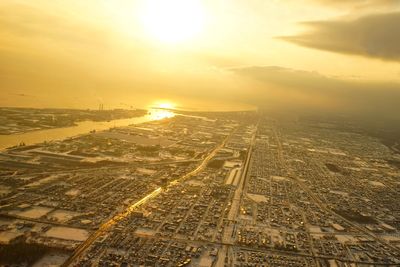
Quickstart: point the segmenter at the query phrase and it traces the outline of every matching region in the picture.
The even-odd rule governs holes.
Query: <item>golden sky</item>
[[[222,109],[272,106],[350,110],[356,112],[372,112],[384,110],[385,114],[395,112],[400,100],[400,5],[398,0],[145,0],[34,0],[1,0],[0,7],[0,106],[11,106],[95,108],[102,102],[106,107],[147,106],[159,101],[170,101],[180,107],[199,109]]]

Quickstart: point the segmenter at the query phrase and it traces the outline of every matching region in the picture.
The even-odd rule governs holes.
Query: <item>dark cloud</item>
[[[400,12],[378,14],[365,16],[351,21],[342,20],[326,21],[306,22],[304,24],[312,28],[308,32],[294,36],[280,37],[282,39],[302,46],[324,50],[341,53],[360,55],[369,57],[378,58],[389,61],[400,61]]]
[[[375,6],[388,7],[395,6],[399,4],[399,0],[311,0],[314,2],[318,3],[322,5],[337,6],[344,7],[342,6],[355,7],[360,7],[358,8],[367,7],[377,7]]]
[[[341,79],[324,76],[316,72],[301,71],[292,69],[273,66],[264,67],[256,66],[230,69],[235,73],[241,77],[246,77],[254,82],[254,87],[257,91],[253,93],[252,101],[261,107],[269,107],[295,111],[334,112],[353,114],[361,116],[376,116],[380,118],[397,118],[400,113],[399,98],[400,100],[400,83]]]
[[[307,0],[310,2],[318,4],[325,7],[340,9],[342,10],[345,9],[356,12],[357,13],[365,11],[381,11],[385,10],[388,11],[392,11],[396,8],[400,8],[400,1],[396,0]]]

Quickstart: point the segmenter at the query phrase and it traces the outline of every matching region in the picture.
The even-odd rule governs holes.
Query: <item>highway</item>
[[[95,232],[90,235],[88,239],[79,246],[77,248],[70,257],[64,262],[62,266],[67,266],[71,265],[74,261],[78,259],[95,240],[102,235],[108,231],[111,227],[124,218],[128,216],[138,207],[146,202],[150,199],[156,197],[162,190],[161,186],[155,190],[141,199],[130,206],[123,212],[116,215],[111,219],[100,226]]]
[[[93,244],[95,240],[105,233],[113,226],[117,223],[131,214],[135,210],[140,206],[161,193],[164,190],[161,186],[141,199],[130,206],[125,210],[123,212],[119,213],[109,220],[103,224],[94,232],[90,235],[88,239],[78,246],[69,258],[63,263],[62,267],[70,266],[72,264],[81,257],[86,250]],[[166,187],[167,188],[174,186],[180,182],[201,172],[207,165],[210,160],[217,154],[220,149],[224,147],[228,139],[229,139],[233,132],[225,138],[219,145],[212,150],[208,156],[204,158],[202,162],[193,170],[179,178],[169,183]]]

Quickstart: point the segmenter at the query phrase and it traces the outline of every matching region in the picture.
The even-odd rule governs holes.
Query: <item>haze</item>
[[[0,0],[0,266],[97,266],[230,267],[249,266],[331,267],[400,266],[400,0]]]
[[[28,107],[97,108],[101,103],[109,108],[133,106],[146,107],[159,103],[172,103],[174,107],[202,110],[232,110],[255,108],[276,108],[280,110],[343,112],[360,115],[378,115],[386,118],[396,117],[399,112],[400,86],[400,7],[398,1],[382,0],[360,1],[301,0],[201,1],[102,1],[57,1],[43,0],[31,1],[3,0],[0,4],[0,106]]]

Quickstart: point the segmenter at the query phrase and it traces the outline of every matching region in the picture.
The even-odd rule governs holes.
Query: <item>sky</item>
[[[396,117],[400,110],[400,0],[394,0],[151,0],[34,0],[1,0],[0,8],[0,106],[88,108],[96,108],[102,103],[106,108],[145,107],[168,102],[179,108],[198,110],[232,110],[254,108],[273,108],[292,111],[298,110],[340,112],[362,115],[379,115],[383,117]]]

